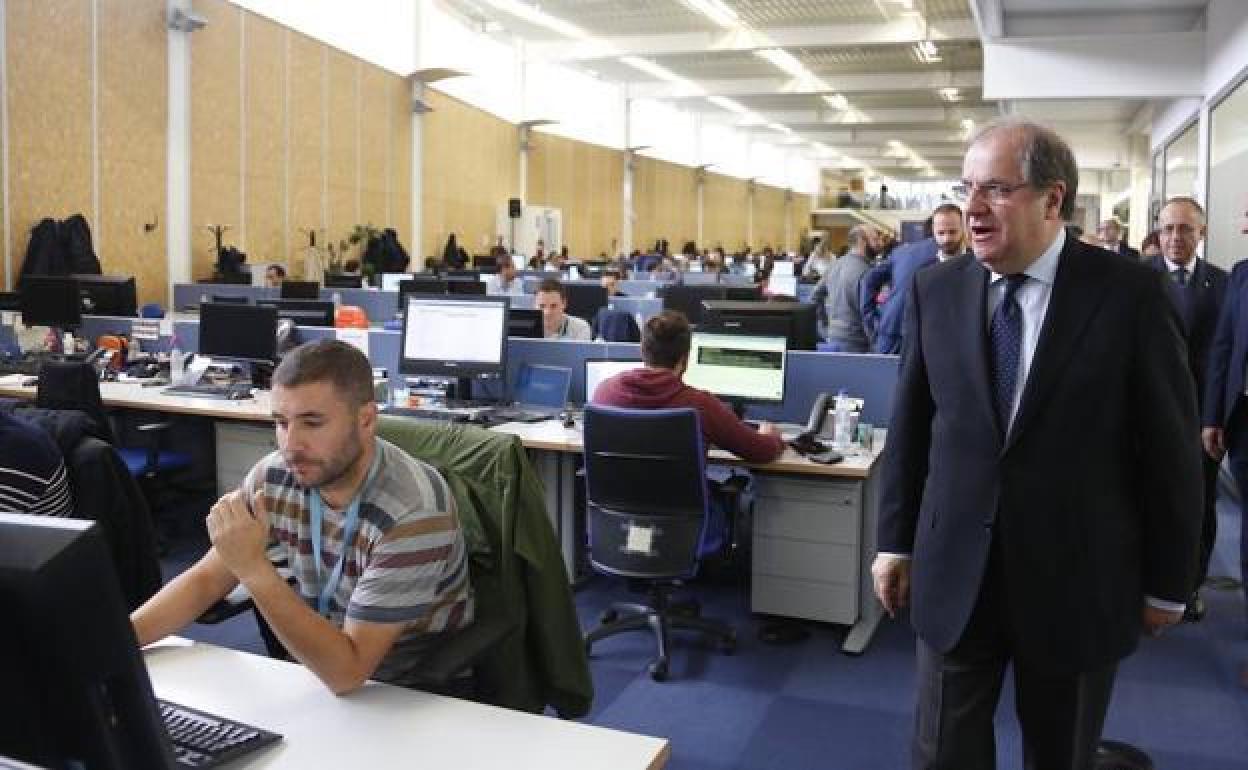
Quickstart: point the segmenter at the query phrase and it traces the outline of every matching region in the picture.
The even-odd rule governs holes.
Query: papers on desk
[[[18,387],[22,386],[24,380],[28,378],[28,375],[18,373],[16,374],[0,375],[0,387]]]

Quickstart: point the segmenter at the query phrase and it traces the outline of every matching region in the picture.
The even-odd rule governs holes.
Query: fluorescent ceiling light
[[[937,63],[942,61],[939,50],[935,44],[929,40],[925,40],[918,43],[914,44],[913,49],[917,58],[924,63]]]
[[[740,20],[737,14],[720,0],[684,0],[685,5],[705,16],[718,25],[726,29],[734,29],[740,26]]]
[[[546,13],[531,5],[513,0],[484,0],[485,4],[528,22],[574,39],[585,40],[591,39],[592,35],[575,25]]]
[[[813,78],[812,74],[791,54],[781,48],[765,48],[754,51],[754,55],[767,61],[786,73],[796,78]]]
[[[1180,167],[1184,163],[1185,159],[1183,156],[1177,156],[1167,161],[1166,167],[1168,171],[1172,171]]]
[[[770,122],[765,125],[769,129],[780,133],[789,134],[793,134],[793,130],[784,125],[773,122]]]
[[[849,109],[849,103],[845,96],[841,94],[831,94],[829,95],[822,95],[822,99],[832,108],[843,111]]]
[[[721,96],[709,96],[707,101],[726,110],[742,115],[749,114],[750,110],[734,100]]]
[[[634,56],[620,57],[619,61],[656,78],[681,86],[686,90],[688,95],[705,95],[704,89],[692,82],[649,60]]]
[[[939,89],[939,94],[941,98],[947,101],[954,102],[960,100],[960,93],[959,88],[949,87]]]

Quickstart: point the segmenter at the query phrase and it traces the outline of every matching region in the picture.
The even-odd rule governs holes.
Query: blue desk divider
[[[174,308],[178,310],[199,305],[204,297],[210,298],[215,295],[228,296],[244,296],[254,301],[258,299],[275,299],[280,297],[280,289],[259,286],[197,283],[193,284],[177,284],[174,288]],[[351,288],[329,289],[321,288],[320,299],[329,302],[337,292],[344,304],[362,307],[371,322],[380,323],[393,318],[397,311],[399,293],[367,288]]]
[[[195,283],[191,284],[174,284],[174,310],[180,310],[193,306],[198,306],[205,296],[210,299],[213,295],[237,297],[248,297],[253,301],[259,298],[278,298],[279,290],[275,288],[238,284],[226,284]]]
[[[619,291],[628,296],[641,298],[653,295],[657,296],[657,293],[661,287],[667,285],[670,281],[657,281],[641,279],[632,279],[628,280],[621,280],[616,284]]]
[[[849,396],[865,399],[861,421],[879,427],[885,427],[891,417],[899,357],[888,355],[834,353],[805,351],[791,351],[787,354],[785,392],[785,399],[782,405],[752,405],[746,412],[753,419],[805,424],[814,401],[821,392],[837,393],[843,387]]]
[[[518,295],[508,295],[510,300],[510,307],[526,309],[536,309],[536,296],[533,294],[520,294]]]
[[[715,285],[720,283],[719,277],[716,273],[704,272],[689,272],[682,275],[682,284],[687,285]]]

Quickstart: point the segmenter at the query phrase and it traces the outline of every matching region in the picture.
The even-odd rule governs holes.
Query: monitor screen
[[[20,312],[21,308],[21,296],[19,292],[14,292],[0,291],[0,311]]]
[[[278,312],[275,307],[221,303],[204,303],[200,308],[199,336],[198,353],[205,356],[250,361],[270,362],[276,360],[276,333]]]
[[[764,337],[696,332],[692,337],[688,366],[683,379],[687,385],[705,390],[722,397],[746,401],[781,402],[784,395],[786,354],[784,337]]]
[[[508,336],[515,337],[539,339],[544,338],[543,316],[540,310],[533,308],[513,308],[509,308],[508,327]]]
[[[604,381],[624,371],[630,371],[643,366],[642,361],[622,361],[599,359],[586,359],[585,364],[585,403],[591,403],[599,385]]]
[[[411,279],[412,275],[408,273],[383,273],[381,276],[381,289],[385,291],[399,291],[401,282]]]
[[[261,299],[256,302],[257,306],[275,308],[279,318],[293,320],[297,325],[308,326],[333,327],[335,320],[335,305],[330,301],[298,299]]]
[[[360,288],[362,285],[362,276],[355,274],[336,274],[326,273],[324,276],[324,286],[327,288]]]
[[[137,294],[134,276],[97,275],[78,274],[70,276],[78,281],[83,314],[129,317],[137,317]]]
[[[683,313],[691,325],[697,326],[701,321],[702,305],[703,300],[720,299],[725,298],[726,288],[716,285],[669,285],[660,289],[664,310],[677,310]]]
[[[320,286],[318,282],[312,281],[284,280],[281,285],[280,290],[280,297],[284,299],[297,299],[314,300],[319,299]]]
[[[596,316],[597,312],[608,304],[607,288],[599,284],[565,283],[564,287],[567,297],[567,314],[579,317],[587,321],[592,322]]]
[[[709,332],[740,334],[759,336],[785,336],[789,350],[815,350],[817,346],[817,308],[814,304],[789,301],[756,301],[742,302],[730,300],[709,300],[704,302],[701,330]]]
[[[452,377],[468,377],[484,374],[502,374],[505,370],[508,301],[506,297],[463,295],[454,296],[408,295],[406,301],[401,342],[400,371],[405,374]]]
[[[104,770],[147,767],[174,767],[172,752],[129,618],[109,548],[99,526],[90,521],[0,513],[0,599],[5,609],[5,628],[0,641],[0,754],[48,768],[81,767]]]
[[[481,274],[479,270],[459,269],[446,270],[446,276],[450,279],[461,279],[479,281]]]
[[[75,329],[81,325],[81,304],[79,284],[76,280],[62,276],[27,275],[22,280],[19,290],[23,322],[28,326],[48,326],[66,329]]]
[[[463,280],[450,280],[446,282],[448,294],[460,295],[464,294],[475,295],[481,295],[486,294],[486,286],[485,282],[478,280],[465,279]]]
[[[523,363],[519,368],[513,388],[513,400],[518,404],[556,408],[563,408],[567,402],[571,381],[571,370],[564,367]]]

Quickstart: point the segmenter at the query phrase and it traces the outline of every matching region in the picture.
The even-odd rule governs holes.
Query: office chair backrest
[[[590,535],[591,561],[595,568],[610,574],[641,578],[675,578],[694,574],[706,537],[708,499],[705,478],[705,452],[698,413],[692,408],[644,410],[615,408],[587,404],[584,419],[584,451]]]
[[[97,428],[110,444],[115,443],[109,421],[106,415],[99,388],[98,375],[93,365],[84,361],[50,361],[44,363],[39,372],[35,403],[35,407],[57,410],[77,410],[83,412],[97,424]]]

